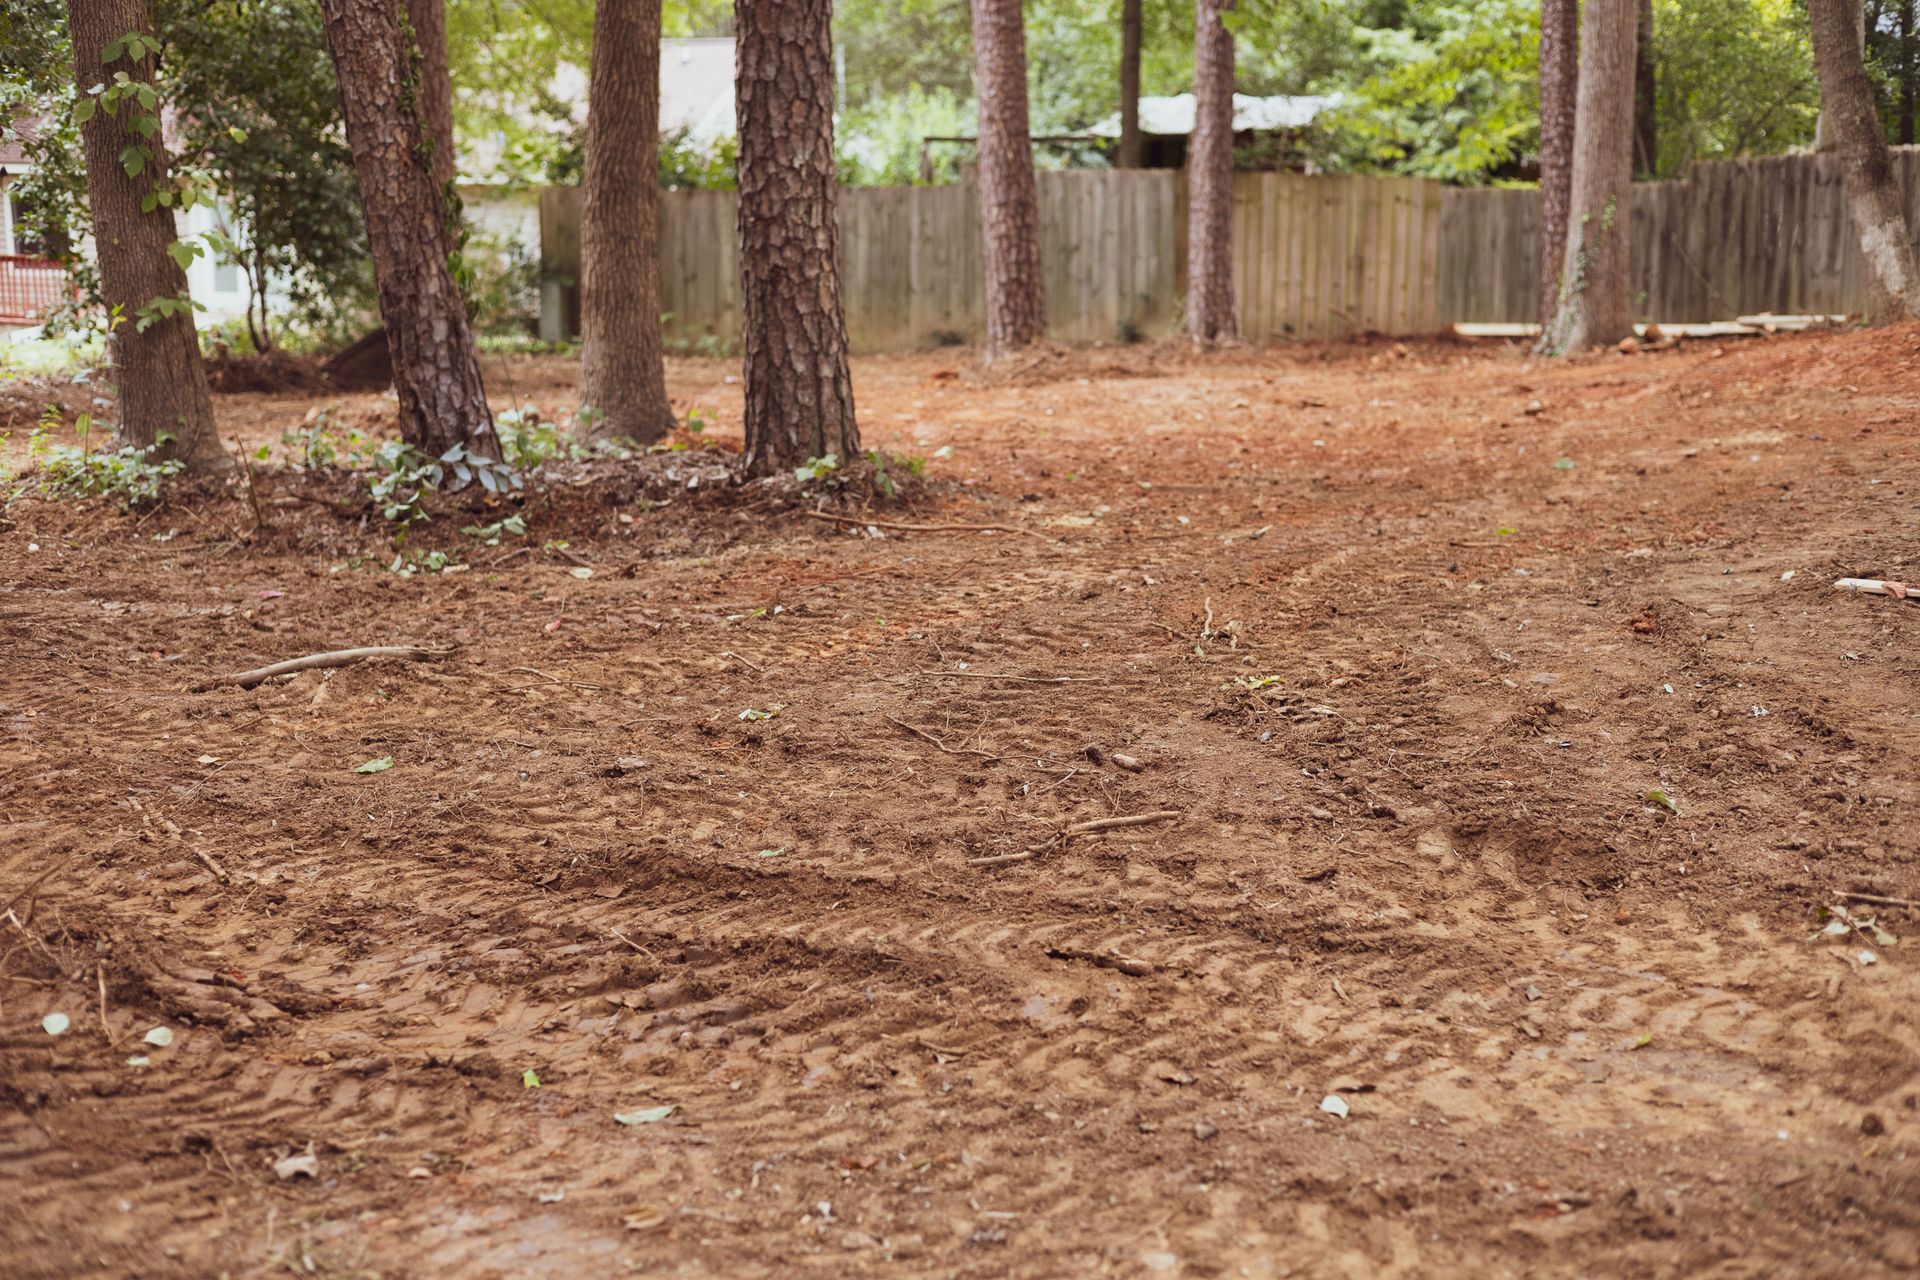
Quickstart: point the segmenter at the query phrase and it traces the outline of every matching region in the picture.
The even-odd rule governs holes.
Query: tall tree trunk
[[[1868,308],[1869,322],[1882,323],[1911,317],[1920,301],[1914,254],[1905,216],[1903,193],[1893,174],[1869,78],[1857,43],[1852,0],[1809,0],[1810,21],[1821,93],[1821,119],[1828,124],[1834,148],[1842,164],[1849,209],[1874,286]]]
[[[1854,41],[1864,67],[1866,21],[1865,0],[1842,0],[1842,7],[1846,10],[1853,27]],[[1838,144],[1830,114],[1826,107],[1823,90],[1823,101],[1816,119],[1814,147],[1816,152],[1827,152],[1835,149]],[[1810,3],[1810,25],[1817,26],[1819,21],[1812,16]]]
[[[972,0],[972,28],[978,123],[979,186],[985,265],[986,359],[991,362],[1042,337],[1046,322],[1044,283],[1040,256],[1038,199],[1030,136],[1026,58],[1021,0]]]
[[[168,184],[168,160],[159,123],[160,111],[130,98],[121,100],[112,114],[97,108],[81,127],[87,184],[102,296],[116,319],[107,343],[116,392],[117,434],[122,445],[155,449],[156,457],[178,459],[191,471],[214,471],[230,464],[220,444],[183,270],[170,254],[177,244],[172,207],[141,208],[144,198]],[[123,71],[139,85],[153,82],[156,63],[151,55],[133,60],[117,49],[110,63],[102,52],[131,33],[151,32],[145,0],[68,0],[68,18],[79,96]],[[123,161],[129,147],[145,147],[148,153],[137,173],[129,175]],[[129,127],[136,120],[153,122],[146,137]]]
[[[661,328],[661,292],[657,214],[657,158],[660,94],[661,0],[599,0],[594,16],[581,235],[581,403],[595,410],[592,435],[647,443],[660,439],[675,425],[665,386]]]
[[[1636,0],[1584,0],[1568,240],[1562,268],[1563,286],[1558,314],[1542,342],[1545,350],[1564,354],[1632,336],[1629,245],[1635,52],[1637,28]]]
[[[445,192],[451,188],[456,176],[451,86],[443,0],[405,0],[416,59],[418,110],[429,150],[430,165],[434,180]]]
[[[1579,0],[1541,0],[1540,28],[1541,212],[1541,278],[1539,323],[1550,326],[1559,306],[1571,192],[1579,43]]]
[[[1651,177],[1658,171],[1657,96],[1656,68],[1653,41],[1653,0],[1639,0],[1636,47],[1634,117],[1634,173]]]
[[[1117,168],[1134,169],[1142,166],[1144,147],[1139,122],[1141,55],[1143,35],[1142,0],[1122,0],[1121,59],[1119,71],[1120,135],[1116,163]]]
[[[1233,287],[1232,217],[1234,38],[1221,19],[1234,5],[1234,0],[1195,0],[1195,121],[1188,148],[1188,276],[1185,310],[1186,331],[1196,343],[1204,345],[1237,337]]]
[[[1916,0],[1900,0],[1900,67],[1899,144],[1905,146],[1915,142],[1916,102],[1916,80],[1920,78],[1920,69],[1915,66],[1916,52],[1914,41],[1914,10]]]
[[[736,94],[739,130],[738,211],[743,308],[746,464],[748,474],[765,475],[831,454],[843,462],[860,456],[837,258],[836,170],[833,143],[834,74],[831,47],[831,0],[736,0]]]
[[[321,0],[326,38],[334,65],[374,266],[405,439],[437,457],[459,443],[469,452],[496,459],[501,455],[485,396],[470,320],[448,263],[452,246],[442,186],[434,177],[432,149],[421,114],[420,67],[403,13],[391,0]]]

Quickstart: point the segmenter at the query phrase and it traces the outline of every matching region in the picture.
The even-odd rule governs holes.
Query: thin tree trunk
[[[501,455],[485,396],[470,320],[448,263],[452,247],[441,183],[434,178],[432,151],[420,112],[420,67],[402,11],[389,0],[321,0],[326,38],[334,66],[374,264],[404,438],[437,457],[458,444],[470,453],[496,459]]]
[[[649,443],[663,437],[675,425],[665,386],[661,328],[661,293],[657,215],[657,160],[660,92],[661,0],[599,0],[594,17],[581,234],[581,404],[595,410],[591,435]]]
[[[1030,137],[1026,57],[1021,0],[972,0],[973,55],[978,111],[979,190],[985,263],[986,359],[990,362],[1041,338],[1047,321],[1039,242],[1038,197]]]
[[[1915,0],[1900,0],[1900,68],[1899,144],[1904,146],[1913,144],[1915,140],[1917,70],[1915,65],[1914,26],[1914,14]]]
[[[846,463],[860,454],[837,258],[836,169],[833,145],[834,70],[831,48],[831,0],[736,0],[736,94],[739,130],[738,211],[743,312],[746,470],[764,476],[829,454]]]
[[[1823,100],[1816,121],[1814,148],[1816,152],[1832,151],[1838,145],[1830,115]],[[1842,0],[1842,7],[1846,9],[1853,26],[1855,43],[1864,67],[1865,42],[1865,0]],[[1810,25],[1817,25],[1818,20],[1813,18],[1809,4]]]
[[[155,457],[180,460],[191,471],[213,471],[231,464],[219,440],[183,269],[170,254],[176,243],[174,212],[169,206],[142,210],[143,199],[168,184],[168,159],[160,130],[143,137],[128,126],[136,119],[158,124],[160,112],[127,98],[111,113],[97,108],[81,127],[87,186],[102,296],[115,318],[107,343],[116,393],[117,436],[122,445],[154,449]],[[107,47],[132,32],[151,32],[145,0],[68,0],[68,16],[78,92],[84,101],[90,89],[124,72],[136,83],[151,84],[156,69],[153,57],[102,59]],[[121,158],[129,146],[147,147],[149,154],[136,174],[129,176]]]
[[[1121,57],[1119,72],[1120,136],[1115,164],[1117,168],[1134,169],[1142,166],[1144,147],[1139,122],[1141,55],[1143,35],[1142,0],[1122,0]]]
[[[1541,219],[1541,280],[1539,320],[1543,326],[1551,324],[1559,305],[1571,193],[1579,40],[1579,0],[1542,0],[1540,19]]]
[[[1635,52],[1637,28],[1636,0],[1585,0],[1582,9],[1581,47],[1568,238],[1562,269],[1563,286],[1558,312],[1541,345],[1550,352],[1567,353],[1616,342],[1632,334],[1629,246]]]
[[[1234,0],[1195,0],[1195,121],[1188,148],[1188,276],[1185,311],[1186,331],[1201,346],[1237,337],[1233,284],[1232,217],[1234,47],[1232,38],[1221,17],[1234,7]]]
[[[1639,0],[1636,43],[1634,125],[1634,173],[1652,177],[1658,170],[1657,81],[1653,41],[1653,0]]]
[[[1809,13],[1821,94],[1821,120],[1827,123],[1833,145],[1842,166],[1849,208],[1874,287],[1867,314],[1870,323],[1885,323],[1913,316],[1920,285],[1900,187],[1893,173],[1869,79],[1855,34],[1853,6],[1849,0],[1809,0]]]
[[[456,156],[453,141],[453,120],[449,62],[443,0],[405,0],[417,63],[417,98],[419,114],[429,150],[430,165],[435,183],[449,194],[456,178]]]

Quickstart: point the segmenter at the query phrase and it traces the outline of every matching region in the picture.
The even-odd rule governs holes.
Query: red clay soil
[[[1018,533],[868,533],[805,517],[789,485],[727,489],[697,454],[567,468],[527,498],[528,536],[483,549],[457,528],[508,508],[445,512],[413,546],[467,547],[465,573],[389,574],[393,548],[348,485],[264,469],[258,526],[241,484],[138,511],[22,498],[0,531],[0,1106],[0,1268],[8,1277],[321,1276],[1897,1276],[1920,1262],[1920,911],[1854,901],[1859,928],[1821,932],[1846,892],[1920,900],[1920,604],[1832,590],[1838,576],[1920,577],[1920,328],[1869,335],[1788,337],[1556,364],[1444,344],[1258,348],[1202,359],[1173,346],[1055,353],[988,380],[965,351],[857,364],[868,443],[930,460],[913,501],[873,508],[876,520],[1011,525]],[[202,678],[312,651],[376,642],[458,647],[438,662],[373,662],[257,687],[189,691]],[[737,446],[739,389],[724,362],[674,362],[672,391]],[[317,402],[258,394],[221,398],[227,433],[275,445]],[[573,367],[551,358],[492,367],[497,402],[565,408]],[[335,404],[332,420],[386,422],[392,402],[370,395]],[[1066,835],[1073,823],[1167,811],[1175,817]]]

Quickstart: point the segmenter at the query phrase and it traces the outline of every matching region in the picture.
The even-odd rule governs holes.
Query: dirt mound
[[[275,393],[322,392],[331,385],[318,360],[282,351],[240,355],[228,354],[209,357],[206,362],[209,385],[218,393],[266,392]]]

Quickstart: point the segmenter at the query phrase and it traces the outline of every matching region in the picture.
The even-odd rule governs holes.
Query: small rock
[[[1545,407],[1543,402],[1537,399],[1533,399],[1528,402],[1523,411],[1527,416],[1537,416],[1545,412]]]
[[[1115,752],[1109,757],[1115,765],[1127,771],[1138,772],[1144,768],[1143,762],[1131,755]]]
[[[1881,1117],[1876,1113],[1869,1112],[1864,1115],[1860,1123],[1860,1132],[1867,1137],[1878,1136],[1885,1132],[1885,1126]]]
[[[1196,1140],[1207,1141],[1216,1136],[1218,1132],[1217,1126],[1207,1121],[1203,1120],[1195,1123],[1193,1130]]]

